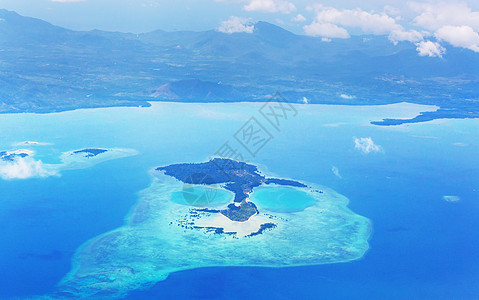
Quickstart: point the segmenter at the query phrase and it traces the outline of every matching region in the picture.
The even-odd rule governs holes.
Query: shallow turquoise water
[[[145,296],[133,293],[131,299],[249,298],[253,299],[310,298],[314,295],[329,299],[475,299],[479,293],[479,261],[477,257],[479,241],[473,237],[479,230],[479,168],[478,120],[449,120],[390,127],[370,126],[369,121],[390,117],[411,117],[420,110],[406,106],[400,114],[397,106],[379,107],[311,106],[298,107],[298,116],[282,124],[281,132],[274,131],[258,113],[261,104],[212,104],[208,105],[156,103],[150,108],[120,108],[89,110],[40,115],[27,114],[3,115],[0,119],[0,150],[12,150],[12,143],[28,140],[53,143],[51,147],[33,147],[37,153],[36,157],[46,163],[57,162],[60,152],[89,147],[123,147],[138,149],[141,155],[103,163],[89,169],[65,172],[59,177],[38,178],[22,181],[0,181],[0,270],[9,270],[0,277],[0,298],[16,298],[50,293],[70,268],[73,252],[86,240],[122,225],[125,216],[137,201],[138,193],[150,184],[149,170],[154,167],[179,162],[197,162],[206,160],[226,141],[246,153],[232,136],[250,116],[256,116],[274,135],[274,139],[255,156],[244,158],[277,176],[321,184],[332,188],[348,197],[353,211],[374,221],[374,230],[370,250],[362,260],[344,264],[279,269],[255,268],[205,268],[174,273]],[[365,154],[354,148],[353,137],[370,137],[383,148],[383,152]],[[460,201],[446,202],[443,195],[457,196]],[[341,177],[331,172],[332,166],[338,167]]]
[[[285,212],[289,213],[302,211],[308,207],[312,206],[317,200],[315,199],[305,192],[296,189],[288,188],[262,188],[255,191],[250,197],[251,201],[258,205],[260,207],[273,212]]]
[[[187,205],[197,207],[215,207],[223,205],[232,202],[233,198],[233,194],[225,190],[204,187],[198,186],[193,187],[187,187],[180,191],[173,192],[170,200],[175,203],[183,205]]]

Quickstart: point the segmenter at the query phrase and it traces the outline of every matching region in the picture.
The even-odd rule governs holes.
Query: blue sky
[[[87,30],[96,29],[137,33],[161,29],[169,31],[184,30],[194,30],[198,31],[214,29],[229,33],[254,31],[252,24],[256,21],[268,21],[299,34],[304,34],[321,37],[325,42],[340,38],[344,39],[356,34],[386,35],[394,43],[407,41],[418,45],[418,53],[430,56],[441,56],[445,49],[443,45],[448,44],[479,52],[479,0],[459,1],[422,0],[412,1],[388,0],[218,0],[176,0],[172,1],[160,0],[0,0],[0,8],[13,10],[23,15],[40,18],[57,25],[76,30]]]

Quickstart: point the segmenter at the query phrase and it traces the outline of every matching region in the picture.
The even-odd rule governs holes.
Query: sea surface
[[[373,230],[369,250],[362,259],[348,263],[286,268],[232,267],[213,267],[176,272],[147,290],[131,292],[128,299],[318,299],[476,299],[479,294],[479,240],[476,235],[479,230],[479,120],[443,120],[392,127],[373,126],[368,122],[388,118],[407,118],[434,107],[405,104],[381,106],[361,106],[296,105],[297,115],[282,119],[276,128],[259,112],[262,103],[208,104],[155,103],[150,108],[114,108],[85,110],[48,114],[16,114],[0,115],[0,150],[29,149],[36,151],[35,158],[47,163],[58,163],[61,152],[86,148],[129,148],[138,150],[140,155],[103,162],[88,169],[62,171],[58,176],[0,181],[0,299],[11,299],[50,294],[70,269],[72,256],[78,247],[93,237],[121,226],[124,219],[138,199],[138,192],[148,187],[152,181],[149,172],[153,167],[182,162],[201,162],[216,154],[226,142],[268,174],[327,186],[349,198],[349,209],[373,221]],[[235,138],[235,133],[252,117],[264,126],[272,138],[253,156]],[[41,146],[11,146],[21,141],[35,141],[52,144]],[[355,146],[369,137],[376,147]]]

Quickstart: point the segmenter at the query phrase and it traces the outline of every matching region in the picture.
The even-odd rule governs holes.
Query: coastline
[[[300,109],[304,107],[316,107],[320,106],[329,107],[348,107],[363,108],[382,107],[408,105],[418,107],[415,112],[397,116],[386,116],[381,119],[375,120],[371,120],[370,124],[378,126],[391,126],[400,125],[406,123],[421,123],[439,119],[450,119],[479,118],[479,115],[470,116],[466,111],[462,117],[460,114],[456,116],[445,116],[437,112],[442,111],[441,107],[433,104],[428,104],[400,101],[393,101],[378,104],[358,103],[350,103],[346,104],[342,103],[337,104],[328,102],[320,103],[310,103],[306,104],[298,102],[291,102],[291,104]],[[92,111],[110,109],[148,109],[162,104],[171,105],[171,104],[178,105],[226,105],[247,104],[261,106],[272,99],[256,100],[226,101],[175,101],[171,99],[166,101],[162,100],[155,101],[151,100],[145,100],[140,104],[136,103],[129,105],[91,106],[93,107],[76,107],[59,110],[20,111],[0,111],[0,115],[13,115],[17,114],[28,115],[42,115],[59,114],[80,111]]]

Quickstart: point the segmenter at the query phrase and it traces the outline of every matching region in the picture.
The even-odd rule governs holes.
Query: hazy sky
[[[406,1],[396,0],[329,0],[325,1],[303,0],[152,0],[0,0],[0,8],[13,10],[23,15],[44,19],[54,24],[73,29],[87,30],[97,28],[96,29],[136,32],[144,32],[157,29],[172,30],[203,30],[217,28],[221,22],[232,16],[250,18],[254,21],[263,20],[278,24],[297,33],[303,32],[303,23],[311,22],[315,16],[315,11],[306,8],[316,4],[321,4],[339,9],[354,9],[359,8],[365,11],[372,11],[381,12],[388,6],[400,9],[406,19],[411,17]],[[469,7],[478,10],[479,1],[469,1]],[[304,22],[293,21],[291,20],[299,14],[305,17]]]

